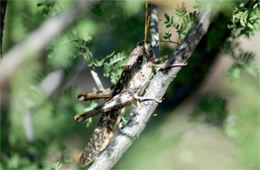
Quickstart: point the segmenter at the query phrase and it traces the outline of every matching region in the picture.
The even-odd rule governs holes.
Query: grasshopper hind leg
[[[111,87],[109,88],[95,92],[87,93],[83,93],[79,94],[77,98],[78,98],[79,101],[85,101],[99,99],[107,99],[111,97],[113,87]]]

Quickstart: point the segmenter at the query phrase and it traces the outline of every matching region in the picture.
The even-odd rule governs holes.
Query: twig
[[[158,105],[158,103],[151,101],[141,102],[139,109],[136,112],[135,116],[131,118],[128,124],[116,135],[114,139],[110,145],[96,160],[89,169],[92,170],[103,169],[111,169],[131,145],[134,141],[141,133],[145,127],[149,119],[154,111]],[[191,55],[195,47],[196,47],[203,36],[206,33],[210,23],[212,14],[213,14],[212,8],[207,8],[207,10],[201,12],[191,29],[183,41],[169,57],[167,64],[180,63],[185,63]],[[173,68],[168,70],[162,71],[158,71],[153,78],[145,95],[147,97],[153,97],[157,99],[161,99],[164,95],[169,85],[177,75],[181,68]]]
[[[71,8],[65,11],[59,15],[52,18],[46,21],[40,28],[33,32],[22,42],[14,47],[4,55],[2,60],[0,63],[0,86],[7,81],[18,68],[24,63],[37,57],[37,53],[44,49],[48,43],[57,37],[60,33],[64,31],[81,16],[82,16],[87,9],[94,4],[100,0],[80,0]]]
[[[54,71],[48,74],[41,82],[39,86],[41,87],[41,88],[45,93],[47,97],[51,96],[61,85],[64,78],[64,71],[63,69],[59,69],[59,70]]]
[[[51,95],[54,93],[54,92],[60,85],[64,76],[63,70],[58,70],[48,74],[42,81],[39,85],[46,95],[46,99]],[[34,139],[34,132],[32,124],[33,119],[32,118],[32,114],[31,108],[35,106],[33,103],[34,102],[30,99],[24,99],[27,101],[25,106],[27,109],[23,119],[24,125],[24,129],[26,137],[28,142],[32,142]]]
[[[30,111],[27,111],[25,114],[23,119],[24,119],[23,121],[24,125],[24,129],[27,141],[30,142],[32,142],[34,139],[34,133],[32,123],[32,116]]]
[[[104,87],[97,73],[98,72],[93,71],[95,70],[90,70],[90,72],[99,90],[104,90]]]

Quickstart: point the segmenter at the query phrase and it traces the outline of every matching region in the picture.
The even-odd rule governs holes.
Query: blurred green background
[[[95,70],[99,75],[106,88],[115,83],[126,58],[138,41],[142,40],[144,36],[144,2],[125,0],[120,2],[112,1],[107,1],[98,4],[88,12],[69,29],[48,45],[44,51],[38,53],[39,57],[24,64],[15,74],[7,85],[1,89],[1,169],[59,169],[78,169],[77,160],[80,152],[86,144],[99,117],[93,118],[93,122],[77,123],[73,118],[75,114],[88,110],[96,106],[96,102],[81,103],[77,101],[77,94],[81,92],[91,92],[96,85],[90,74],[90,70]],[[234,5],[230,1],[227,6],[213,22],[208,33],[203,39],[189,61],[189,66],[183,69],[178,75],[176,80],[169,88],[164,101],[154,114],[146,129],[117,164],[115,169],[259,169],[259,68],[260,52],[257,45],[260,40],[260,32],[256,31],[250,38],[244,36],[236,39],[245,50],[250,50],[254,53],[254,57],[238,68],[233,65],[236,61],[227,54],[223,54],[224,42],[233,35],[226,25],[231,23]],[[23,40],[34,30],[51,17],[72,6],[74,1],[28,0],[26,1],[9,1],[7,7],[4,30],[3,49],[4,53]],[[175,6],[168,5],[166,0],[164,3],[157,2],[160,21],[159,25],[161,37],[167,30],[161,21],[165,20],[165,14],[174,15]],[[168,55],[176,47],[162,42],[161,47],[161,55]],[[187,11],[193,11],[195,2],[187,2]],[[109,60],[103,61],[106,56]],[[113,65],[114,60],[118,62]]]

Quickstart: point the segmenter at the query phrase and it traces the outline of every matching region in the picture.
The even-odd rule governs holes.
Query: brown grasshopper
[[[138,43],[136,48],[132,51],[117,83],[114,88],[103,91],[96,93],[80,94],[77,98],[81,101],[85,101],[93,99],[110,98],[105,104],[101,105],[90,111],[82,114],[78,114],[74,117],[76,121],[82,121],[88,118],[98,114],[102,113],[101,117],[93,134],[87,146],[84,150],[80,158],[80,165],[85,166],[94,160],[96,156],[106,148],[110,142],[112,138],[114,133],[118,126],[125,109],[124,108],[129,105],[134,101],[153,100],[157,102],[161,102],[153,98],[145,98],[140,96],[150,79],[152,75],[152,66],[158,67],[163,69],[170,67],[179,67],[187,64],[177,64],[170,66],[166,67],[163,65],[158,64],[154,64],[155,57],[152,48],[150,44],[149,44],[142,41]]]
[[[80,158],[79,162],[82,167],[86,166],[94,160],[98,154],[102,152],[109,144],[116,130],[125,111],[125,107],[129,105],[134,101],[153,100],[157,102],[162,102],[154,98],[149,98],[141,96],[144,90],[152,76],[152,72],[153,66],[163,69],[174,67],[181,67],[187,64],[175,64],[170,66],[166,66],[161,64],[155,64],[155,56],[151,45],[146,42],[149,22],[148,13],[146,13],[145,34],[145,40],[138,43],[136,47],[129,56],[126,65],[125,65],[118,81],[114,87],[100,91],[96,93],[92,93],[82,94],[78,95],[78,101],[86,101],[94,99],[108,99],[108,101],[90,111],[81,114],[77,114],[74,118],[75,120],[80,122],[98,114],[102,113],[102,114],[90,140],[83,152]],[[146,12],[148,11],[146,6]]]
[[[100,92],[96,94],[91,93],[84,95],[79,95],[77,99],[85,101],[90,99],[105,98],[111,99],[103,105],[100,106],[89,112],[81,114],[76,115],[75,118],[76,121],[82,121],[96,114],[102,113],[101,117],[91,139],[87,146],[84,150],[80,158],[80,165],[85,166],[89,164],[95,157],[107,147],[119,123],[124,112],[124,107],[132,102],[134,98],[130,96],[130,100],[127,102],[122,102],[122,91],[128,91],[124,94],[137,94],[145,85],[149,80],[151,76],[152,72],[152,62],[147,62],[143,60],[148,60],[148,61],[153,59],[153,52],[151,46],[143,41],[139,43],[138,42],[137,46],[130,55],[126,64],[117,83],[113,89]],[[110,106],[108,110],[104,110],[104,105]],[[117,98],[119,102],[113,103]],[[129,95],[127,97],[129,100]],[[109,105],[111,103],[113,105]]]

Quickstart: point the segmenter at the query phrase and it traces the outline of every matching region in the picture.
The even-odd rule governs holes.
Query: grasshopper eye
[[[137,46],[143,46],[145,44],[143,40],[141,42],[140,40],[137,44]]]

